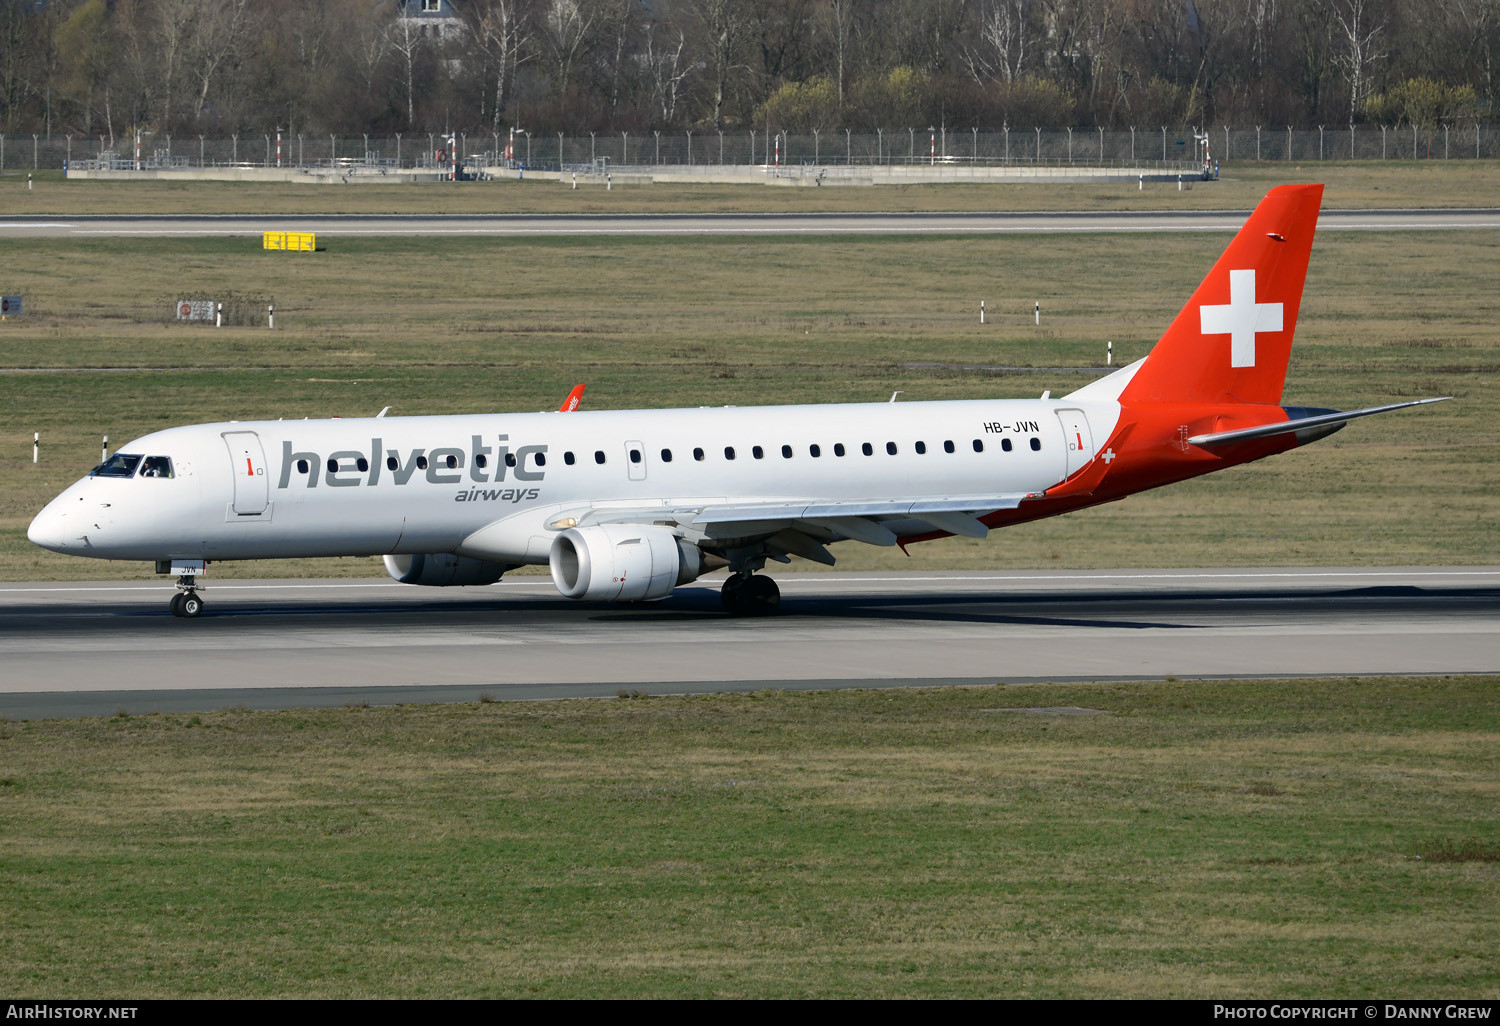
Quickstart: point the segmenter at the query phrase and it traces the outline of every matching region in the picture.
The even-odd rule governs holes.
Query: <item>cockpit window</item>
[[[140,455],[117,453],[91,471],[90,476],[128,478],[133,476],[142,459]]]
[[[174,474],[171,459],[165,456],[146,456],[140,473],[141,477],[173,478]]]

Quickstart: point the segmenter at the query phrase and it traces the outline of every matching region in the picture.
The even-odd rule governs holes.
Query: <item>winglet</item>
[[[571,412],[576,410],[579,406],[585,390],[585,383],[580,383],[573,388],[558,411],[561,412]]]

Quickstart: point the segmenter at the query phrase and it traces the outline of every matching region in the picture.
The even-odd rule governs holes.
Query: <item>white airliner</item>
[[[831,543],[849,540],[892,546],[951,534],[982,537],[993,528],[1055,515],[1285,451],[1337,430],[1350,419],[1440,399],[1341,412],[1279,405],[1323,187],[1278,187],[1263,200],[1149,355],[1060,399],[964,401],[215,423],[173,428],[133,440],[46,506],[29,527],[30,540],[55,552],[117,560],[147,560],[179,579],[171,611],[192,618],[203,611],[195,580],[212,561],[383,554],[388,573],[402,583],[439,586],[492,584],[518,565],[549,563],[556,589],[569,598],[614,601],[656,600],[709,571],[728,567],[722,602],[731,614],[766,614],[780,603],[776,583],[756,571],[794,555],[832,565]]]

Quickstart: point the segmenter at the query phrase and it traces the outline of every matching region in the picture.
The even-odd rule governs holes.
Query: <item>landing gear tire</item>
[[[202,614],[204,604],[202,599],[195,593],[190,592],[181,596],[180,609],[180,615],[185,618],[195,618]]]
[[[721,592],[721,600],[727,613],[737,616],[761,616],[773,614],[778,610],[780,599],[779,589],[774,580],[767,577],[748,574],[734,574],[726,581]]]
[[[179,593],[174,595],[170,601],[170,610],[173,616],[178,617],[183,617],[182,604],[184,597],[183,593]]]

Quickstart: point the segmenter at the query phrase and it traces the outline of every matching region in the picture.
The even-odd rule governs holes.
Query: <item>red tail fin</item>
[[[1261,202],[1121,393],[1121,402],[1226,403],[1278,404],[1281,398],[1323,189],[1322,185],[1292,185],[1275,188]]]

